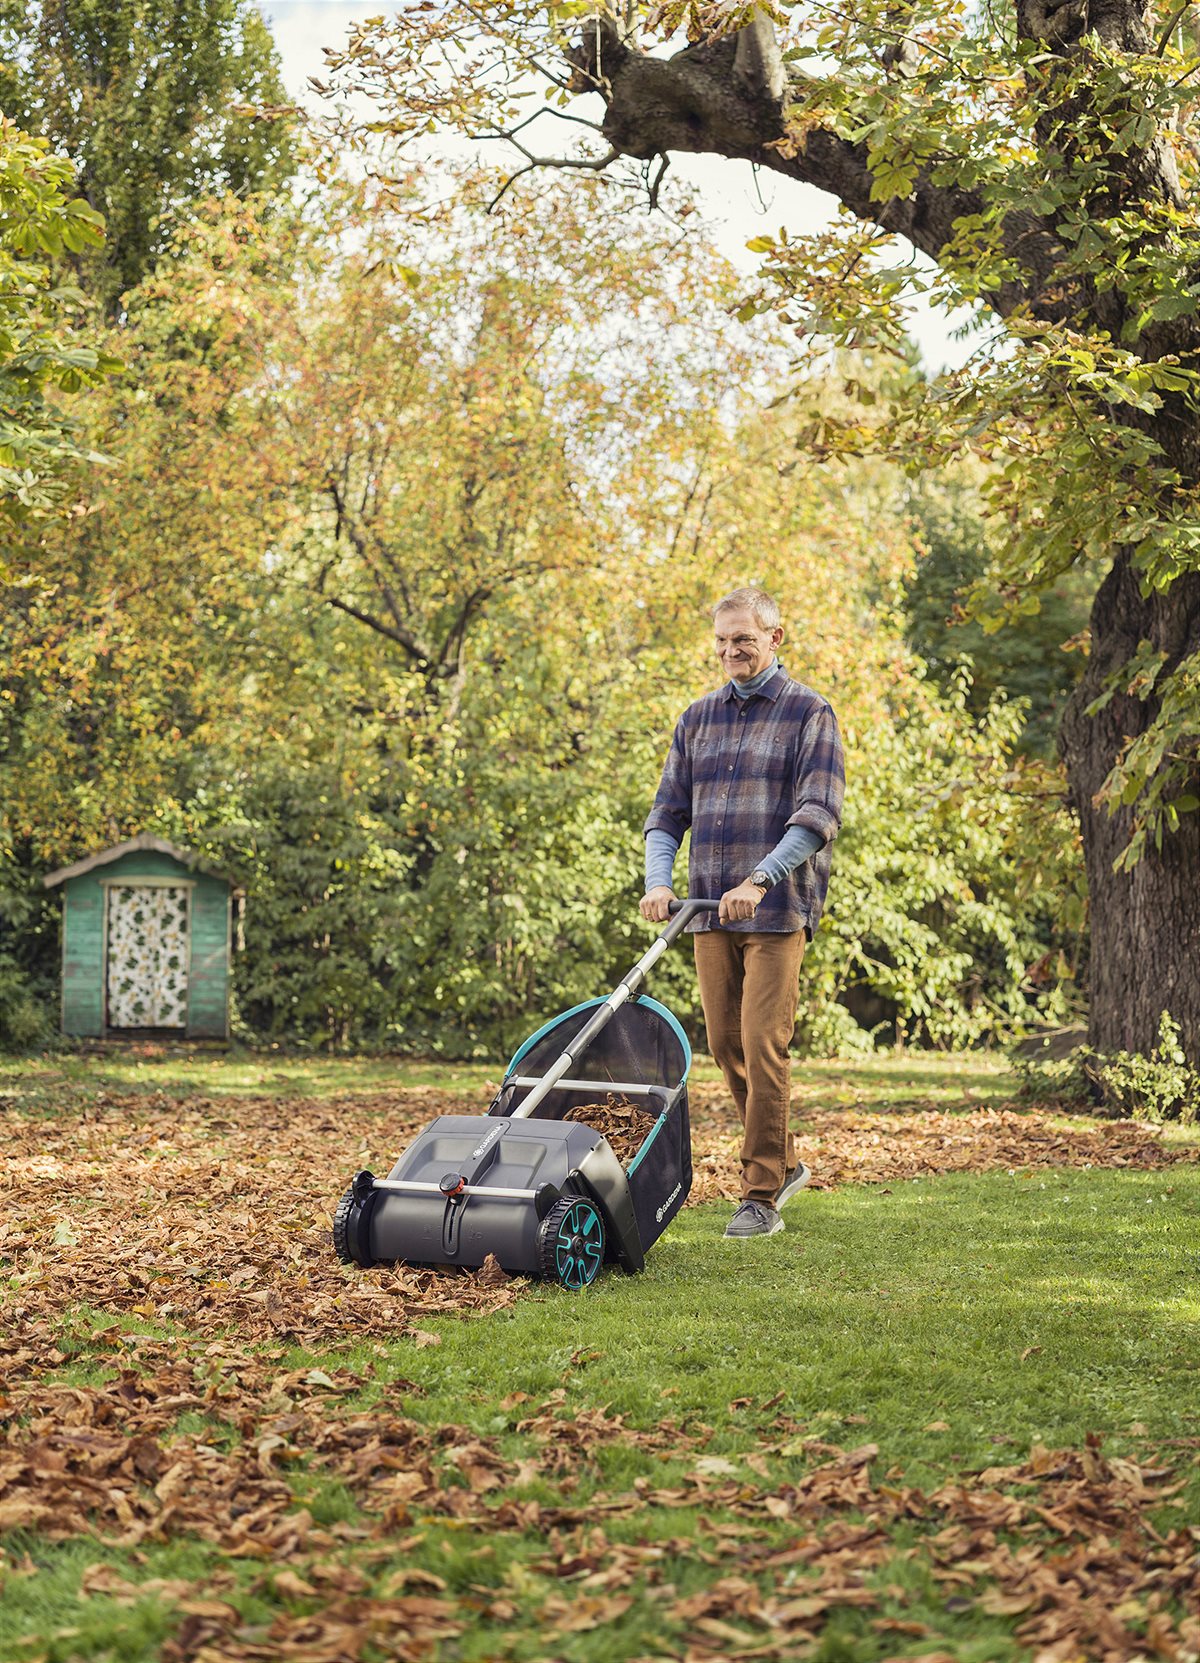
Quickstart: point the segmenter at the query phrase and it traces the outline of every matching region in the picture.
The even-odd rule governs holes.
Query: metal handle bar
[[[673,917],[682,913],[686,913],[685,922],[697,913],[707,910],[718,910],[721,902],[717,899],[690,898],[685,900],[673,899],[668,905],[669,914]]]
[[[610,1020],[617,1009],[635,994],[650,968],[663,954],[692,918],[701,912],[719,908],[719,900],[691,899],[669,903],[672,919],[638,962],[550,1068],[512,1113],[512,1118],[526,1118],[568,1073],[572,1065]]]

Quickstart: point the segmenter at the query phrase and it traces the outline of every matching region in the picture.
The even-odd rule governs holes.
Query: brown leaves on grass
[[[515,1461],[464,1427],[426,1427],[395,1411],[407,1384],[335,1368],[280,1372],[282,1344],[361,1334],[435,1341],[416,1321],[442,1311],[488,1312],[513,1301],[521,1287],[490,1262],[478,1274],[339,1267],[329,1241],[332,1206],[356,1166],[382,1170],[437,1112],[477,1112],[478,1103],[426,1091],[325,1101],[104,1096],[59,1119],[5,1112],[0,1255],[8,1263],[0,1346],[0,1529],[27,1527],[53,1539],[90,1534],[127,1549],[181,1535],[200,1537],[222,1555],[258,1561],[279,1608],[272,1622],[248,1629],[220,1573],[203,1588],[131,1581],[101,1564],[88,1569],[86,1590],[125,1601],[156,1593],[177,1603],[181,1624],[163,1654],[168,1663],[358,1659],[380,1649],[400,1659],[428,1658],[467,1628],[537,1620],[549,1634],[620,1621],[635,1600],[659,1608],[664,1654],[687,1659],[794,1657],[813,1643],[836,1611],[859,1608],[880,1636],[925,1637],[878,1581],[900,1521],[923,1533],[920,1549],[950,1611],[969,1609],[1011,1625],[1041,1663],[1193,1657],[1200,1649],[1196,1620],[1177,1616],[1193,1585],[1200,1532],[1155,1529],[1148,1517],[1176,1488],[1167,1468],[1105,1457],[1097,1443],[1078,1451],[1033,1450],[1022,1464],[960,1476],[930,1494],[875,1479],[872,1444],[844,1451],[785,1423],[747,1454],[706,1454],[712,1428],[670,1418],[638,1430],[603,1406],[570,1406],[565,1390],[522,1410],[518,1430],[532,1453]],[[892,1113],[808,1110],[798,1146],[819,1184],[892,1181],[946,1171],[1091,1165],[1157,1168],[1190,1152],[1164,1147],[1150,1128],[1117,1124],[1064,1130],[1036,1112]],[[405,1559],[406,1546],[437,1525],[538,1542],[529,1585],[510,1591],[482,1580],[468,1600]],[[112,1374],[101,1386],[62,1383],[56,1323],[78,1304],[161,1321],[200,1338],[172,1341],[119,1335],[92,1348]],[[734,1192],[736,1133],[719,1087],[696,1091],[696,1200]],[[697,1528],[678,1540],[611,1541],[601,1526],[662,1507],[693,1512]],[[646,1469],[618,1495],[575,1494],[606,1448],[634,1445]],[[360,1510],[357,1519],[319,1525],[305,1501],[306,1485],[325,1474],[347,1486]],[[680,1596],[672,1567],[687,1562],[715,1573],[703,1591]],[[379,1588],[363,1572],[381,1559],[393,1568]],[[533,1480],[553,1485],[553,1503],[529,1494]],[[383,1403],[364,1409],[362,1391],[381,1384]],[[687,1472],[664,1482],[663,1463],[683,1461]]]
[[[811,1188],[830,1189],[845,1183],[884,1184],[952,1172],[1083,1167],[1157,1169],[1181,1161],[1196,1161],[1197,1148],[1163,1143],[1159,1129],[1142,1123],[1120,1122],[1064,1128],[1041,1111],[984,1108],[953,1112],[922,1107],[903,1113],[801,1106],[792,1115],[803,1127],[795,1139],[797,1156],[812,1169]],[[724,1087],[703,1084],[691,1090],[695,1174],[691,1201],[739,1197],[737,1152],[741,1131],[730,1119]]]
[[[963,1475],[932,1493],[877,1482],[871,1473],[874,1445],[846,1451],[805,1439],[818,1463],[775,1489],[752,1489],[741,1479],[715,1486],[694,1475],[679,1487],[638,1486],[646,1505],[726,1510],[751,1521],[786,1518],[797,1534],[783,1549],[762,1530],[740,1535],[723,1528],[725,1575],[669,1612],[687,1625],[688,1655],[791,1658],[797,1645],[817,1638],[833,1610],[852,1606],[875,1611],[889,1598],[903,1602],[903,1590],[880,1584],[879,1572],[898,1552],[891,1531],[903,1521],[926,1531],[918,1555],[945,1591],[947,1610],[1021,1619],[1015,1633],[1042,1663],[1124,1663],[1153,1654],[1179,1661],[1196,1656],[1200,1626],[1193,1607],[1200,1530],[1182,1525],[1163,1534],[1146,1517],[1180,1490],[1168,1471],[1102,1455],[1097,1439],[1080,1451],[1034,1450],[1022,1464]],[[921,1636],[928,1628],[901,1615],[871,1619],[877,1632]],[[772,1453],[796,1447],[788,1440]]]
[[[117,1380],[103,1387],[71,1386],[34,1379],[14,1387],[5,1399],[6,1442],[0,1448],[0,1528],[35,1528],[52,1541],[90,1533],[124,1548],[181,1534],[196,1535],[229,1555],[285,1561],[302,1552],[333,1549],[340,1531],[318,1530],[288,1483],[294,1463],[341,1478],[387,1531],[406,1526],[416,1511],[425,1517],[474,1518],[480,1513],[475,1498],[510,1481],[517,1469],[462,1426],[428,1428],[380,1407],[364,1413],[340,1409],[339,1398],[366,1383],[349,1370],[282,1372],[248,1353],[209,1348],[193,1360],[180,1342],[149,1342],[137,1348],[139,1369],[122,1360]],[[183,1413],[202,1414],[209,1424],[204,1434],[175,1433],[174,1424]]]
[[[413,1319],[439,1314],[490,1311],[511,1303],[521,1284],[477,1274],[394,1266],[365,1271],[340,1266],[331,1247],[332,1210],[355,1168],[373,1163],[382,1172],[435,1114],[467,1108],[462,1100],[419,1091],[400,1100],[356,1097],[313,1104],[266,1098],[219,1099],[100,1095],[84,1112],[51,1119],[5,1112],[0,1255],[15,1267],[15,1285],[6,1297],[9,1317],[17,1321],[82,1304],[183,1326],[194,1333],[310,1343],[347,1334],[396,1336],[408,1327],[420,1341]]]
[[[367,1271],[339,1266],[329,1245],[332,1210],[354,1168],[369,1165],[382,1172],[435,1114],[478,1111],[479,1103],[427,1089],[389,1096],[347,1095],[317,1103],[266,1097],[222,1098],[98,1094],[80,1111],[47,1118],[5,1109],[0,1253],[15,1273],[5,1305],[11,1320],[28,1320],[80,1304],[184,1326],[193,1333],[312,1343],[348,1333],[394,1336],[407,1328],[421,1344],[418,1320],[442,1312],[486,1312],[512,1302],[521,1287],[487,1267],[479,1274],[394,1266]],[[1065,1130],[1040,1114],[987,1109],[958,1114],[929,1110],[905,1115],[809,1109],[797,1144],[818,1188],[849,1182],[881,1183],[949,1171],[1070,1166],[1158,1167],[1196,1152],[1163,1145],[1155,1129],[1120,1122]],[[737,1133],[721,1087],[703,1086],[695,1092],[693,1202],[737,1194]],[[652,1115],[609,1104],[589,1106],[589,1122],[608,1134],[623,1159],[640,1143]]]
[[[0,1517],[57,1539],[90,1534],[136,1553],[149,1542],[196,1535],[227,1557],[257,1561],[276,1609],[271,1621],[248,1626],[221,1570],[202,1588],[160,1580],[139,1584],[105,1563],[88,1567],[83,1591],[128,1602],[150,1595],[174,1602],[180,1623],[163,1652],[166,1663],[353,1663],[380,1648],[400,1659],[427,1658],[468,1627],[495,1633],[498,1658],[509,1631],[563,1635],[620,1621],[634,1605],[654,1611],[663,1655],[683,1659],[792,1658],[817,1641],[834,1613],[859,1609],[878,1634],[919,1639],[929,1628],[905,1614],[906,1593],[884,1579],[903,1524],[950,1611],[970,1610],[1008,1626],[1044,1663],[1128,1663],[1147,1654],[1184,1660],[1200,1641],[1189,1607],[1200,1531],[1149,1522],[1180,1489],[1168,1469],[1104,1455],[1097,1439],[1081,1450],[1033,1449],[1022,1463],[959,1475],[930,1493],[875,1478],[873,1443],[847,1449],[810,1437],[790,1418],[760,1423],[757,1449],[705,1458],[711,1427],[668,1417],[641,1431],[601,1406],[577,1407],[562,1388],[526,1413],[517,1427],[528,1452],[517,1462],[464,1426],[426,1427],[391,1408],[405,1382],[385,1382],[386,1398],[364,1409],[359,1395],[371,1380],[348,1369],[280,1371],[269,1358],[227,1346],[130,1337],[107,1342],[112,1380],[90,1387],[27,1377],[34,1366],[53,1365],[53,1345],[43,1329],[25,1350],[24,1380],[10,1388],[0,1455]],[[568,1499],[606,1446],[634,1446],[651,1472],[664,1457],[690,1469],[667,1484],[643,1475],[626,1491]],[[438,1525],[470,1531],[481,1579],[465,1594],[406,1557]],[[305,1502],[306,1486],[318,1475],[336,1476],[357,1499],[359,1515],[321,1526]],[[696,1524],[680,1538],[643,1530],[634,1541],[612,1540],[607,1519],[660,1519],[664,1508],[693,1514]],[[488,1544],[504,1532],[529,1544],[513,1582],[487,1580]],[[699,1591],[680,1594],[676,1577],[700,1564],[713,1574]],[[203,1431],[178,1432],[180,1414],[202,1418]],[[534,1481],[551,1486],[556,1500],[537,1500]]]

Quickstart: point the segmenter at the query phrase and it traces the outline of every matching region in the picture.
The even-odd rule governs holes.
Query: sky
[[[760,170],[756,175],[749,163],[716,157],[675,155],[670,166],[673,179],[690,187],[722,253],[736,269],[750,275],[758,269],[758,258],[745,247],[748,241],[785,227],[796,234],[811,231],[826,223],[834,212],[834,199],[814,187]],[[326,73],[322,47],[341,45],[352,22],[383,13],[388,8],[370,0],[258,0],[261,12],[270,24],[280,56],[284,81],[293,99],[319,106],[320,101],[308,86],[308,77]],[[911,329],[930,371],[961,363],[968,356],[970,345],[954,339],[954,327],[963,317],[950,320],[936,308],[922,306],[914,312]]]

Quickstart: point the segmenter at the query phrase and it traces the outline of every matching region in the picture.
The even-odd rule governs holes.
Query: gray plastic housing
[[[435,1119],[401,1156],[387,1178],[439,1185],[447,1175],[460,1174],[469,1186],[538,1191],[547,1185],[565,1194],[586,1194],[601,1210],[607,1237],[606,1259],[615,1260],[629,1273],[642,1269],[644,1260],[625,1173],[603,1135],[577,1122],[482,1116],[443,1116]],[[370,1198],[365,1234],[370,1260],[480,1266],[490,1252],[509,1273],[535,1275],[540,1271],[537,1236],[541,1220],[534,1201],[473,1193],[456,1200],[437,1194],[376,1190]]]

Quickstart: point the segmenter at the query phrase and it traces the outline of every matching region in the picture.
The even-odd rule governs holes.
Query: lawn
[[[902,1056],[798,1069],[796,1125],[819,1184],[788,1206],[786,1233],[751,1245],[723,1241],[734,1133],[711,1071],[696,1071],[697,1195],[633,1280],[609,1273],[585,1295],[479,1277],[337,1267],[327,1247],[328,1213],[356,1164],[384,1165],[432,1112],[487,1106],[487,1070],[166,1053],[30,1061],[0,1070],[8,1206],[0,1231],[7,1442],[0,1460],[0,1657],[54,1660],[431,1659],[606,1660],[810,1657],[822,1661],[1189,1658],[1200,1651],[1193,1596],[1200,1510],[1200,1173],[1194,1141],[1013,1107],[1013,1083],[995,1059]]]

